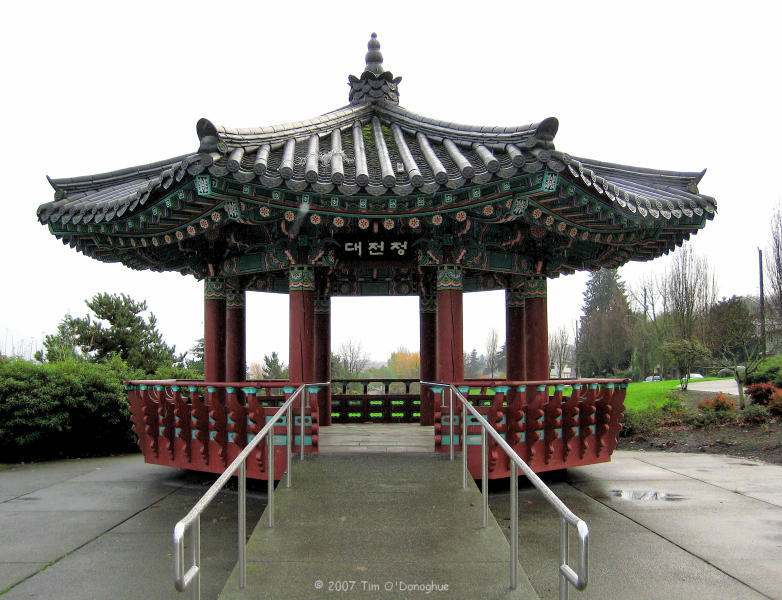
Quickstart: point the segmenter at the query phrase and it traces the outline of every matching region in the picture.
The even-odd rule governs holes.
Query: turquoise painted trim
[[[457,389],[463,394],[468,393],[470,390],[470,386],[458,386]]]
[[[207,386],[207,392],[210,393],[215,393],[217,389],[216,387],[211,386]]]
[[[295,387],[289,386],[284,386],[282,389],[285,394],[289,394],[293,393],[296,389]]]
[[[240,390],[246,394],[257,394],[258,389],[254,387],[242,387]]]
[[[196,435],[198,432],[198,430],[191,430],[191,439],[193,440],[197,440]]]
[[[179,427],[175,427],[175,436],[178,437],[181,432],[181,428]]]
[[[429,386],[431,390],[434,394],[439,394],[443,392],[445,388],[440,386]]]
[[[497,386],[493,388],[492,389],[497,393],[506,393],[510,390],[510,386]]]
[[[311,435],[306,435],[306,433],[304,438],[305,442],[304,444],[306,446],[312,446],[312,439]],[[295,435],[293,444],[297,446],[301,445],[300,444],[300,439],[301,439],[300,435]],[[283,438],[284,440],[284,435]]]
[[[519,392],[525,392],[526,390],[526,385],[520,385],[515,389]]]
[[[527,432],[523,431],[519,433],[521,433],[520,442],[526,442],[526,433]]]
[[[155,385],[154,388],[157,391],[162,391],[164,390],[164,386],[162,385]]]
[[[228,424],[235,424],[235,423],[229,416],[227,419]]]
[[[621,383],[623,384],[619,384],[620,389],[625,389],[629,388],[629,384],[627,383]]]
[[[545,391],[547,386],[545,385],[540,385],[536,386],[536,391],[543,392],[541,391]]]
[[[134,391],[136,388],[136,386],[130,385],[126,385],[124,386],[123,386],[125,391]]]
[[[284,434],[275,434],[274,437],[274,445],[277,446],[286,446],[287,444],[287,436]]]
[[[450,446],[450,434],[445,434],[441,436],[441,445],[444,446]],[[460,442],[460,437],[457,433],[455,436],[454,434],[454,444],[459,446]]]
[[[589,384],[588,388],[591,389],[598,389],[598,384],[592,383],[593,384]]]
[[[215,437],[216,433],[217,432],[211,431],[209,433],[209,440],[211,441],[215,441]]]
[[[308,415],[305,415],[304,419],[304,423],[305,427],[307,426],[311,426],[312,424],[312,417]],[[294,426],[301,426],[301,417],[297,415],[294,415]]]
[[[180,391],[180,386],[179,386],[173,385],[175,386],[171,386],[171,390],[174,392],[176,392]]]
[[[143,384],[140,384],[138,387],[139,390],[143,391],[148,389],[148,386]]]
[[[322,386],[307,386],[306,388],[309,393],[318,393],[321,387]]]
[[[443,413],[441,417],[441,423],[444,425],[450,425],[450,414]],[[454,415],[454,426],[459,425],[460,421],[460,417],[457,413],[457,415]]]
[[[574,390],[579,390],[581,389],[581,385],[579,384],[574,384],[570,387]]]
[[[235,388],[233,387],[226,387],[226,392],[229,393],[233,393],[235,392]]]
[[[210,416],[209,417],[208,421],[211,425],[211,423],[215,423],[216,422],[214,418]]]
[[[188,391],[191,392],[196,392],[198,391],[198,387],[196,386],[188,386]]]
[[[557,384],[556,386],[555,384],[555,391],[563,391],[564,387],[565,386],[561,384]]]

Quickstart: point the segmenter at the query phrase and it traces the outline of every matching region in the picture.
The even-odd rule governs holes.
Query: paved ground
[[[701,381],[691,379],[688,385],[688,390],[708,392],[715,394],[719,392],[736,396],[738,392],[738,388],[736,382],[732,379],[721,379],[723,380]]]
[[[571,592],[571,598],[728,598],[733,599],[782,598],[782,467],[716,455],[630,452],[617,452],[611,463],[570,470],[565,481],[552,482],[553,489],[591,526],[591,581],[585,593]],[[207,477],[143,464],[140,455],[120,457],[0,467],[0,594],[4,599],[32,598],[85,599],[184,598],[172,588],[171,529],[205,490]],[[553,511],[530,489],[522,491],[520,518],[520,560],[541,598],[555,598],[557,527]],[[236,493],[228,490],[217,500],[203,521],[203,598],[215,598],[227,579],[236,558]],[[258,521],[266,500],[261,488],[249,494],[250,524]],[[502,525],[503,502],[507,508],[508,491],[494,486],[490,502]],[[436,576],[438,566],[426,567],[423,558],[422,573]]]
[[[416,423],[400,423],[396,424],[384,424],[379,427],[369,427],[364,424],[339,424],[319,429],[319,452],[326,454],[337,452],[366,453],[423,452],[432,452],[434,448],[434,439],[433,426],[422,426]]]
[[[509,545],[495,520],[490,517],[486,528],[481,527],[481,495],[474,483],[462,490],[461,462],[431,453],[361,453],[326,454],[294,463],[292,488],[278,487],[275,497],[275,527],[269,529],[264,516],[248,542],[247,587],[239,589],[237,567],[220,597],[226,600],[305,598],[425,598],[431,596],[466,600],[515,599],[535,600],[539,599],[520,567],[515,591],[509,589]]]
[[[88,599],[151,599],[184,598],[173,587],[172,540],[173,525],[184,516],[206,490],[210,477],[144,464],[140,454],[117,457],[5,466],[0,468],[0,593],[3,599],[42,598],[83,600]],[[215,499],[202,520],[203,598],[215,598],[225,582],[236,560],[236,492],[228,489]],[[252,491],[248,493],[248,522],[254,524],[265,507],[265,495]]]

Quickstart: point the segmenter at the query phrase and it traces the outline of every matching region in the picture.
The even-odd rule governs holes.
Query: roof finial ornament
[[[366,66],[365,70],[373,73],[378,76],[382,74],[383,70],[382,64],[383,60],[382,54],[380,51],[380,44],[377,38],[377,34],[373,32],[370,40],[367,45],[368,51],[365,56]]]
[[[365,56],[366,67],[360,78],[350,75],[349,80],[350,87],[349,100],[351,104],[373,103],[381,101],[386,101],[398,104],[399,99],[398,90],[398,84],[402,78],[400,77],[394,78],[391,72],[384,70],[382,65],[383,57],[380,51],[380,44],[377,38],[377,34],[373,32],[367,45],[368,51]]]

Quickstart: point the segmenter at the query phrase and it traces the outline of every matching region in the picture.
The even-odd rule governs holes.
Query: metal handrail
[[[305,392],[309,394],[321,387],[329,386],[330,382],[324,383],[310,383],[300,385],[224,471],[185,517],[175,524],[173,535],[174,553],[175,588],[182,593],[192,584],[192,595],[195,600],[200,600],[200,520],[201,514],[225,485],[233,474],[238,471],[238,540],[239,586],[244,589],[246,582],[246,459],[272,430],[283,414],[287,411],[286,452],[286,487],[291,487],[292,411],[292,406],[297,397],[301,397],[300,461],[304,459],[305,407]],[[268,477],[267,488],[267,502],[268,526],[273,528],[274,504],[274,441],[272,433],[268,449],[267,472]],[[192,564],[185,573],[185,559],[184,540],[186,532],[192,525],[191,548]]]
[[[575,515],[550,489],[473,406],[453,384],[421,381],[421,385],[425,385],[443,390],[448,388],[450,392],[450,460],[454,459],[454,445],[453,424],[454,420],[453,399],[454,393],[462,405],[462,448],[463,488],[466,489],[468,480],[467,459],[467,413],[471,413],[478,421],[481,427],[481,452],[482,509],[483,527],[487,526],[488,515],[487,446],[487,432],[498,445],[552,506],[560,516],[559,593],[560,600],[568,600],[568,582],[579,590],[585,589],[588,582],[588,550],[589,528],[586,522]],[[510,587],[515,590],[517,583],[516,569],[518,557],[518,469],[511,468],[510,488],[511,492],[510,520],[511,526],[510,555]],[[578,554],[578,567],[575,571],[568,563],[569,553],[569,534],[568,525],[572,525],[577,529],[579,543]]]

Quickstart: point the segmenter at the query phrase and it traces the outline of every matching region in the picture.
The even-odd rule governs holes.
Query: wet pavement
[[[689,598],[729,599],[782,598],[782,466],[718,455],[617,451],[612,462],[573,469],[551,483],[552,488],[590,527],[590,584],[584,592],[571,591],[570,598]],[[173,589],[172,527],[206,490],[209,476],[144,464],[140,455],[0,467],[0,594],[4,600],[23,598],[128,598],[185,598]],[[557,598],[556,561],[558,544],[558,525],[555,513],[532,488],[520,493],[520,562],[540,598]],[[209,509],[202,523],[203,598],[216,598],[236,561],[236,491],[226,490]],[[262,487],[248,493],[248,530],[257,522],[266,503]],[[507,491],[493,484],[491,502],[503,530],[507,530]]]

